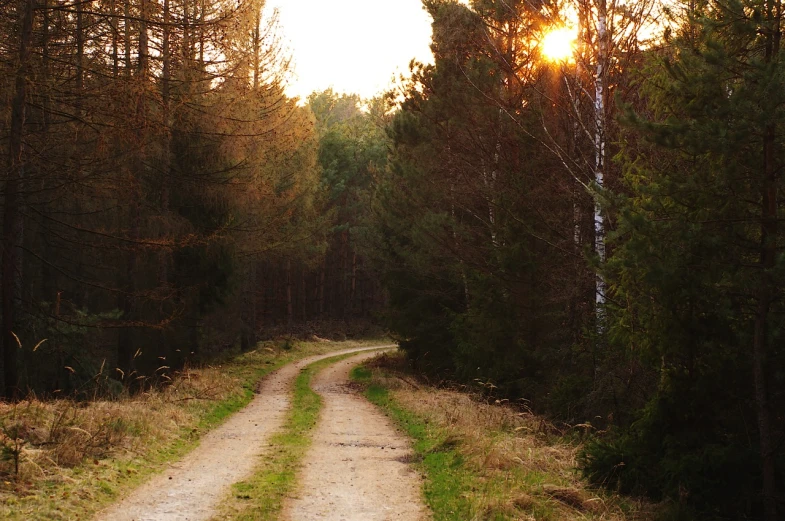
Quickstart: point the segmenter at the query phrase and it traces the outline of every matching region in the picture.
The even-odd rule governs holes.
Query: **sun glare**
[[[574,29],[564,27],[553,29],[546,34],[541,42],[541,50],[542,56],[551,61],[571,61],[574,56],[574,43],[576,39],[576,35]]]

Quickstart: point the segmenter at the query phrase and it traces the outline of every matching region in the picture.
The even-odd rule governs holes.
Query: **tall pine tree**
[[[615,304],[611,322],[613,338],[632,355],[648,363],[655,382],[647,408],[616,445],[597,446],[588,453],[588,470],[597,478],[618,480],[624,489],[640,489],[677,500],[682,506],[716,519],[749,516],[774,521],[781,512],[783,456],[785,363],[783,359],[785,264],[782,219],[785,70],[781,48],[781,4],[775,0],[727,0],[689,4],[680,30],[651,69],[655,72],[645,83],[647,116],[631,116],[632,124],[623,158],[627,187],[632,195],[623,200],[609,270]]]

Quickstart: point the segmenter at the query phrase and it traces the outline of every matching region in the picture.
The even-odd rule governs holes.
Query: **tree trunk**
[[[187,71],[191,65],[193,54],[191,35],[191,28],[189,2],[187,0],[183,2],[183,22],[182,45],[182,54],[184,62],[184,66]]]
[[[76,96],[75,103],[77,116],[81,118],[82,114],[84,79],[84,2],[78,1],[76,4],[76,45],[77,49],[76,54]]]
[[[268,322],[269,306],[269,288],[271,284],[269,281],[269,265],[264,264],[262,278],[260,294],[260,299],[261,309],[259,310],[260,318],[260,328],[264,328]]]
[[[125,0],[123,8],[124,10],[124,51],[125,73],[126,80],[130,80],[132,68],[131,57],[131,10],[130,8],[131,0]]]
[[[24,176],[25,161],[23,146],[27,92],[27,76],[31,52],[34,0],[24,0],[19,4],[20,28],[19,65],[17,69],[15,81],[15,90],[11,108],[11,122],[9,138],[8,177],[5,186],[5,204],[3,218],[2,283],[2,306],[4,390],[6,399],[15,399],[18,395],[19,376],[17,364],[18,344],[14,334],[16,314],[21,297],[21,242],[23,237],[24,225],[22,210],[22,183]]]
[[[469,308],[470,297],[468,284],[468,280],[464,266],[464,261],[462,256],[459,261],[463,290],[464,304],[467,310]],[[454,181],[450,183],[450,209],[452,220],[457,222],[455,203],[455,183]],[[453,228],[452,235],[456,251],[460,251],[460,246],[458,236],[456,230]],[[447,149],[449,154],[450,151],[449,144]]]
[[[774,299],[774,282],[772,272],[776,265],[777,248],[778,212],[776,129],[775,124],[768,124],[764,130],[763,157],[764,162],[762,190],[762,205],[759,266],[761,271],[757,294],[758,305],[755,315],[755,323],[753,343],[753,374],[763,482],[763,491],[764,521],[774,521],[778,519],[776,472],[776,446],[772,430],[772,413],[769,401],[769,373],[770,369],[768,324],[771,304]],[[765,59],[768,64],[778,57],[780,45],[780,12],[779,1],[769,0],[767,4],[767,18],[773,27],[766,37]]]
[[[131,243],[127,259],[125,280],[121,286],[123,290],[120,295],[120,309],[123,314],[123,320],[133,323],[137,319],[134,307],[134,298],[137,291],[137,277],[138,253],[135,243],[140,238],[141,216],[142,182],[144,168],[146,104],[146,95],[149,55],[146,17],[148,16],[147,0],[142,0],[139,24],[139,44],[136,82],[139,89],[136,106],[135,122],[137,127],[137,144],[138,148],[135,152],[131,175],[129,214],[130,223],[129,236]],[[118,365],[127,377],[132,373],[134,356],[133,337],[134,326],[131,324],[120,332],[118,343]],[[127,379],[126,385],[133,383]]]
[[[147,27],[148,7],[149,0],[141,0],[141,9],[139,23],[139,61],[138,66],[139,80],[141,86],[145,86],[147,77],[149,56]],[[140,105],[141,110],[144,110],[144,104]]]
[[[259,89],[260,84],[259,80],[260,72],[260,59],[261,15],[261,6],[255,14],[255,26],[253,36],[253,57],[254,61],[253,66],[254,71],[253,86],[255,91]]]
[[[293,312],[292,289],[292,277],[291,260],[287,260],[286,265],[286,292],[287,314],[287,325],[290,326],[293,324]]]
[[[111,57],[112,55],[112,74],[114,79],[117,79],[119,72],[119,59],[118,40],[119,36],[117,18],[117,13],[116,0],[110,0],[110,23],[112,34]]]
[[[197,296],[193,305],[193,309],[191,312],[191,322],[189,332],[189,347],[191,355],[197,355],[199,352],[200,330],[201,318],[199,314],[199,297]]]
[[[356,307],[355,302],[356,297],[357,277],[357,256],[356,252],[352,252],[352,269],[351,280],[350,303],[350,309],[353,315]]]
[[[42,62],[41,67],[43,84],[45,89],[49,90],[50,68],[50,48],[49,44],[51,23],[50,16],[49,0],[43,0],[42,9],[43,15],[41,31],[41,42]],[[48,135],[51,111],[49,95],[44,95],[42,102],[42,128],[44,135]]]
[[[170,0],[164,0],[163,9],[162,63],[161,88],[162,104],[163,144],[163,158],[161,170],[161,183],[160,206],[161,213],[164,217],[164,227],[162,231],[165,241],[168,230],[166,225],[168,221],[170,180],[171,174],[171,137],[170,104],[171,58],[171,51],[170,38],[171,34],[170,21]],[[160,286],[166,289],[169,285],[169,267],[170,253],[167,248],[162,248],[159,254],[158,278]]]
[[[305,322],[307,321],[307,291],[306,282],[305,267],[303,266],[300,271],[301,293],[301,311],[302,321]]]
[[[45,90],[41,104],[41,128],[43,136],[48,136],[49,131],[51,108],[49,92],[50,86],[50,48],[49,44],[50,30],[50,17],[49,0],[43,0],[41,36],[41,50],[42,54],[41,73],[42,84]],[[53,259],[54,254],[48,231],[43,225],[40,232],[43,248],[43,256],[44,260],[41,264],[41,292],[46,300],[54,296],[57,290],[57,272],[52,267],[49,259]],[[41,211],[44,216],[44,222],[49,222],[51,218],[51,213],[49,205],[45,205]],[[40,176],[39,188],[41,192],[47,191],[48,183],[44,176]]]
[[[346,318],[346,313],[348,306],[347,292],[348,256],[348,232],[344,230],[341,234],[340,268],[339,292],[338,306],[339,306],[342,320]]]
[[[251,286],[252,290],[251,295],[252,300],[250,313],[251,321],[251,326],[254,339],[258,338],[257,335],[259,330],[258,305],[259,296],[258,267],[258,261],[252,261]]]
[[[753,352],[753,369],[756,409],[760,443],[760,453],[763,477],[763,493],[764,515],[765,521],[775,521],[779,519],[777,515],[776,460],[776,451],[772,433],[771,410],[769,402],[768,375],[768,318],[770,305],[772,301],[771,286],[765,281],[771,277],[763,276],[758,292],[758,305],[755,317],[755,324]],[[761,264],[764,269],[771,269],[765,267],[764,261],[769,263],[769,248],[764,246],[761,256]]]
[[[199,27],[199,51],[200,73],[203,75],[206,69],[205,58],[205,15],[206,5],[205,0],[201,0],[200,4]]]
[[[318,313],[320,318],[322,318],[324,314],[325,294],[325,287],[326,269],[327,257],[326,254],[321,267],[319,276]]]
[[[597,14],[598,20],[597,29],[598,49],[595,82],[594,116],[595,122],[595,136],[594,143],[595,151],[594,180],[599,190],[604,186],[606,145],[605,141],[606,137],[605,95],[606,91],[605,78],[605,67],[608,60],[607,8],[606,0],[597,0]],[[605,261],[606,256],[605,247],[605,224],[598,196],[596,196],[594,210],[595,251],[601,266]],[[595,297],[597,332],[601,334],[604,330],[603,317],[603,309],[605,304],[607,287],[603,275],[598,273],[596,277]]]

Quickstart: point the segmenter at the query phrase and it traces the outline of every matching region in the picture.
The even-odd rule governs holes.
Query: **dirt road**
[[[247,407],[233,416],[225,423],[205,436],[198,447],[181,460],[134,491],[131,495],[98,514],[94,521],[200,521],[209,519],[214,513],[218,503],[229,491],[232,484],[249,476],[267,448],[267,439],[280,428],[289,405],[289,394],[293,382],[301,368],[315,361],[346,353],[375,350],[383,346],[356,348],[307,358],[285,367],[267,377],[260,387],[260,392]]]
[[[411,455],[408,440],[394,428],[385,416],[348,386],[348,375],[351,368],[375,353],[366,353],[334,364],[317,375],[312,385],[324,400],[319,422],[301,475],[298,497],[287,502],[283,518],[289,521],[416,521],[428,519],[421,495],[421,477],[412,470],[409,462]]]

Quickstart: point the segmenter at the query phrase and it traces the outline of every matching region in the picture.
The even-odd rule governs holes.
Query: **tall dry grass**
[[[470,493],[477,519],[511,519],[525,521],[597,520],[620,521],[649,520],[654,518],[653,506],[643,501],[593,489],[582,478],[577,469],[577,456],[581,449],[586,426],[557,427],[529,410],[522,404],[512,404],[469,391],[465,388],[435,388],[417,379],[407,371],[399,355],[382,355],[369,365],[374,369],[376,383],[388,388],[395,403],[423,419],[427,424],[440,431],[444,441],[461,454],[478,478],[477,486]]]
[[[16,403],[0,403],[0,478],[4,480],[0,492],[0,499],[27,493],[40,487],[48,482],[68,479],[75,469],[86,464],[99,465],[101,461],[109,458],[130,460],[148,454],[149,448],[168,444],[182,436],[185,429],[197,429],[202,412],[211,403],[217,403],[241,391],[240,377],[228,375],[215,366],[177,372],[171,384],[162,388],[155,388],[134,396],[127,396],[113,400],[76,401],[71,399],[41,400],[32,397]]]

